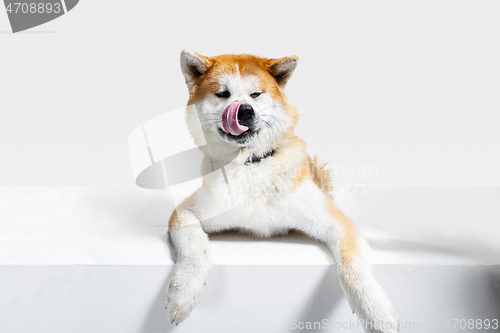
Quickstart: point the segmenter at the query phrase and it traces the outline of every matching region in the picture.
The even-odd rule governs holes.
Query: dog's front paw
[[[365,332],[370,333],[399,333],[399,321],[397,316],[394,310],[390,306],[390,311],[378,311],[376,310],[371,312],[372,317],[368,316],[365,320]]]
[[[372,298],[371,303],[368,298],[355,298],[351,304],[354,313],[356,313],[359,318],[361,323],[363,324],[364,332],[369,333],[399,333],[399,320],[397,315],[388,299],[382,295],[378,295],[378,298]]]
[[[169,285],[165,293],[165,305],[166,315],[170,323],[177,325],[189,316],[192,310],[196,304],[196,298],[190,295],[172,280]]]

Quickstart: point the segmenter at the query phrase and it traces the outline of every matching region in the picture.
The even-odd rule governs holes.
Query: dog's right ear
[[[209,58],[190,50],[182,50],[180,57],[180,63],[182,72],[185,78],[186,85],[188,86],[190,90],[198,78],[207,73],[211,66]]]

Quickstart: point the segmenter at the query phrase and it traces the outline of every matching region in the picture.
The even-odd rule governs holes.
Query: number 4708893
[[[7,7],[6,6],[6,10],[9,14],[12,13],[56,13],[56,14],[60,13],[62,9],[60,3],[9,3]]]
[[[493,320],[485,319],[467,319],[469,320],[463,319],[448,319],[445,324],[444,327],[448,329],[459,329],[463,330],[470,329],[470,330],[475,329],[491,329],[495,330],[499,328],[499,323],[498,319],[491,319]]]

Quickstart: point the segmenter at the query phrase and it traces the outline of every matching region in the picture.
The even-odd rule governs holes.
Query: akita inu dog
[[[365,256],[369,250],[356,225],[340,210],[328,192],[332,190],[330,171],[315,158],[311,158],[305,151],[305,142],[293,134],[299,115],[283,92],[298,63],[298,57],[293,56],[276,59],[269,59],[246,54],[208,57],[186,50],[181,53],[181,67],[189,92],[188,104],[196,107],[187,109],[187,122],[189,127],[199,121],[203,130],[191,130],[196,145],[215,143],[211,149],[211,156],[203,162],[224,164],[223,172],[209,174],[203,177],[203,186],[176,207],[169,221],[169,235],[171,243],[177,254],[176,264],[165,297],[167,318],[177,324],[184,320],[191,312],[211,266],[209,239],[207,234],[230,229],[242,230],[261,237],[270,237],[291,229],[298,230],[326,244],[330,249],[337,264],[342,287],[354,312],[364,321],[373,325],[365,329],[369,332],[397,332],[398,318],[389,300],[373,276]]]

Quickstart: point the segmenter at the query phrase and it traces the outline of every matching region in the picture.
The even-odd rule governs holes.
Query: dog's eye
[[[230,96],[230,95],[229,91],[222,91],[224,92],[219,92],[215,94],[217,97],[222,98],[229,98]]]
[[[249,95],[253,98],[256,98],[260,96],[262,93],[263,92],[255,92]]]

